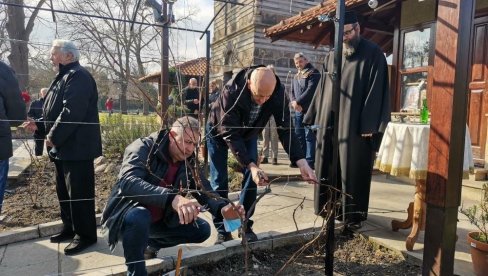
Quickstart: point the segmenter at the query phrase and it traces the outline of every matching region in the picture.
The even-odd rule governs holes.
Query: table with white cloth
[[[412,251],[420,230],[424,230],[425,224],[425,180],[427,175],[428,155],[430,124],[400,123],[390,122],[385,131],[376,159],[375,166],[381,171],[394,176],[401,176],[408,177],[415,180],[416,186],[414,201],[409,204],[407,220],[403,221],[392,220],[392,230],[412,228],[411,232],[407,239],[406,244],[407,250]],[[469,178],[469,172],[473,170],[474,164],[469,133],[469,131],[466,131],[465,139],[463,165],[463,178]]]

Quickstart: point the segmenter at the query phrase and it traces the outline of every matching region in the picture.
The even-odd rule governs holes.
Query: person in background
[[[192,77],[189,81],[188,86],[183,89],[182,92],[182,99],[184,104],[189,111],[189,115],[194,117],[197,118],[200,110],[203,105],[200,103],[203,98],[201,99],[198,87],[197,86],[198,84],[197,79],[193,78]]]
[[[9,167],[9,158],[13,155],[11,127],[19,126],[26,118],[26,107],[25,103],[22,99],[18,81],[13,70],[8,65],[1,61],[0,62],[0,146],[0,215],[3,205],[3,200],[6,187]],[[3,216],[0,216],[0,222],[3,222]]]
[[[278,165],[278,135],[276,127],[276,123],[274,117],[275,116],[271,116],[263,131],[263,141],[262,156],[261,164],[268,164],[270,156],[270,149],[271,147],[272,159],[272,165]],[[276,74],[275,70],[273,65],[266,66],[269,68]],[[282,89],[285,89],[283,83],[282,85]]]
[[[45,97],[48,90],[48,88],[41,88],[39,92],[39,98],[33,101],[30,106],[29,109],[28,113],[28,117],[34,120],[42,120],[43,115],[42,114],[43,106]],[[33,137],[35,142],[35,151],[34,151],[36,156],[42,156],[44,150],[44,146],[45,134],[42,132],[38,130],[37,129],[34,133]]]
[[[210,82],[209,91],[210,91],[209,95],[208,106],[208,110],[210,111],[212,105],[218,98],[220,94],[220,91],[216,80],[214,80]]]
[[[109,114],[109,116],[111,116],[113,112],[113,106],[114,102],[112,97],[108,97],[108,98],[105,103],[105,105],[106,109]]]
[[[298,71],[292,81],[292,90],[290,94],[291,102],[291,106],[295,112],[295,132],[301,145],[306,153],[306,159],[310,166],[314,168],[316,144],[316,138],[312,130],[303,125],[303,119],[310,105],[321,76],[318,70],[314,68],[303,53],[296,53],[294,57],[295,65]]]

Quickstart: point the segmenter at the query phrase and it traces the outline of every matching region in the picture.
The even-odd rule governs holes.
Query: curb
[[[0,233],[0,246],[7,245],[12,243],[25,241],[34,239],[47,237],[58,233],[62,231],[63,225],[61,219],[56,221],[50,222],[28,227],[26,227]],[[101,214],[96,214],[96,221],[98,227],[100,224]]]
[[[234,255],[244,253],[244,249],[241,244],[241,240],[236,239],[212,246],[195,249],[188,252],[183,252],[181,267],[185,266],[189,267],[206,263],[214,263]],[[249,250],[270,250],[311,240],[320,231],[320,227],[312,227],[297,231],[303,238],[297,238],[297,232],[280,233],[272,231],[257,234],[259,241],[249,245]],[[171,255],[149,260],[146,261],[146,269],[149,274],[163,271],[168,272],[175,269],[175,264],[177,259],[176,255]],[[125,267],[122,267],[112,270],[110,275],[122,276],[126,275],[127,271]]]
[[[50,222],[36,225],[3,232],[0,232],[0,246],[2,246],[14,243],[19,242],[35,239],[48,237],[61,232],[63,227],[63,224],[61,220]],[[228,196],[231,201],[235,201],[239,200],[239,196],[240,192],[231,192]],[[96,220],[97,226],[100,226],[101,213],[96,215]],[[261,187],[263,188],[258,188],[258,195],[265,191],[265,187]]]

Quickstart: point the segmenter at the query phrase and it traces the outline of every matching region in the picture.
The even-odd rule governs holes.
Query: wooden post
[[[474,7],[474,0],[439,0],[438,4],[434,58],[433,82],[430,105],[431,113],[431,125],[429,141],[429,158],[426,193],[427,210],[425,240],[423,263],[423,275],[453,275],[454,254],[455,250],[458,207],[460,203],[466,123],[468,80],[469,53]]]

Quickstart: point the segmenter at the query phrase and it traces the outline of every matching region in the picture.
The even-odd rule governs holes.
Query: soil
[[[337,236],[337,245],[334,257],[334,272],[343,275],[393,275],[398,276],[403,275],[408,276],[421,275],[421,268],[406,261],[401,255],[383,247],[376,246],[364,238],[358,235],[348,236]],[[252,252],[252,259],[249,263],[248,275],[274,275],[293,254],[298,251],[301,245],[295,245],[280,248],[272,251],[258,251]],[[324,275],[324,260],[323,249],[320,249],[316,246],[307,250],[289,265],[285,269],[280,275]],[[235,255],[216,263],[210,263],[194,267],[190,267],[187,275],[215,276],[222,275],[242,275],[245,273],[244,266],[244,255]]]
[[[49,161],[47,157],[41,157],[31,164],[29,168],[23,172],[23,176],[13,184],[8,184],[7,191],[13,192],[5,194],[1,215],[4,217],[0,224],[0,232],[12,230],[18,228],[26,227],[54,221],[60,220],[60,216],[59,205],[56,193],[56,185],[54,164]],[[110,160],[105,159],[104,163],[110,168],[95,173],[95,205],[97,214],[102,212],[114,184],[115,184],[120,166],[121,160],[114,159]],[[243,174],[230,171],[229,178],[230,191],[236,191],[240,189]]]
[[[47,157],[42,157],[35,162],[23,173],[23,177],[12,185],[8,185],[7,189],[13,193],[6,193],[5,196],[2,209],[2,216],[5,216],[0,226],[0,232],[12,230],[17,228],[26,227],[49,222],[60,220],[60,216],[59,205],[56,193],[56,185],[54,164],[49,161]],[[96,197],[95,201],[96,209],[96,213],[101,213],[104,207],[112,188],[115,183],[118,171],[118,167],[113,164],[112,168],[95,174],[95,189]],[[106,164],[115,163],[116,161],[112,160],[108,160]]]

